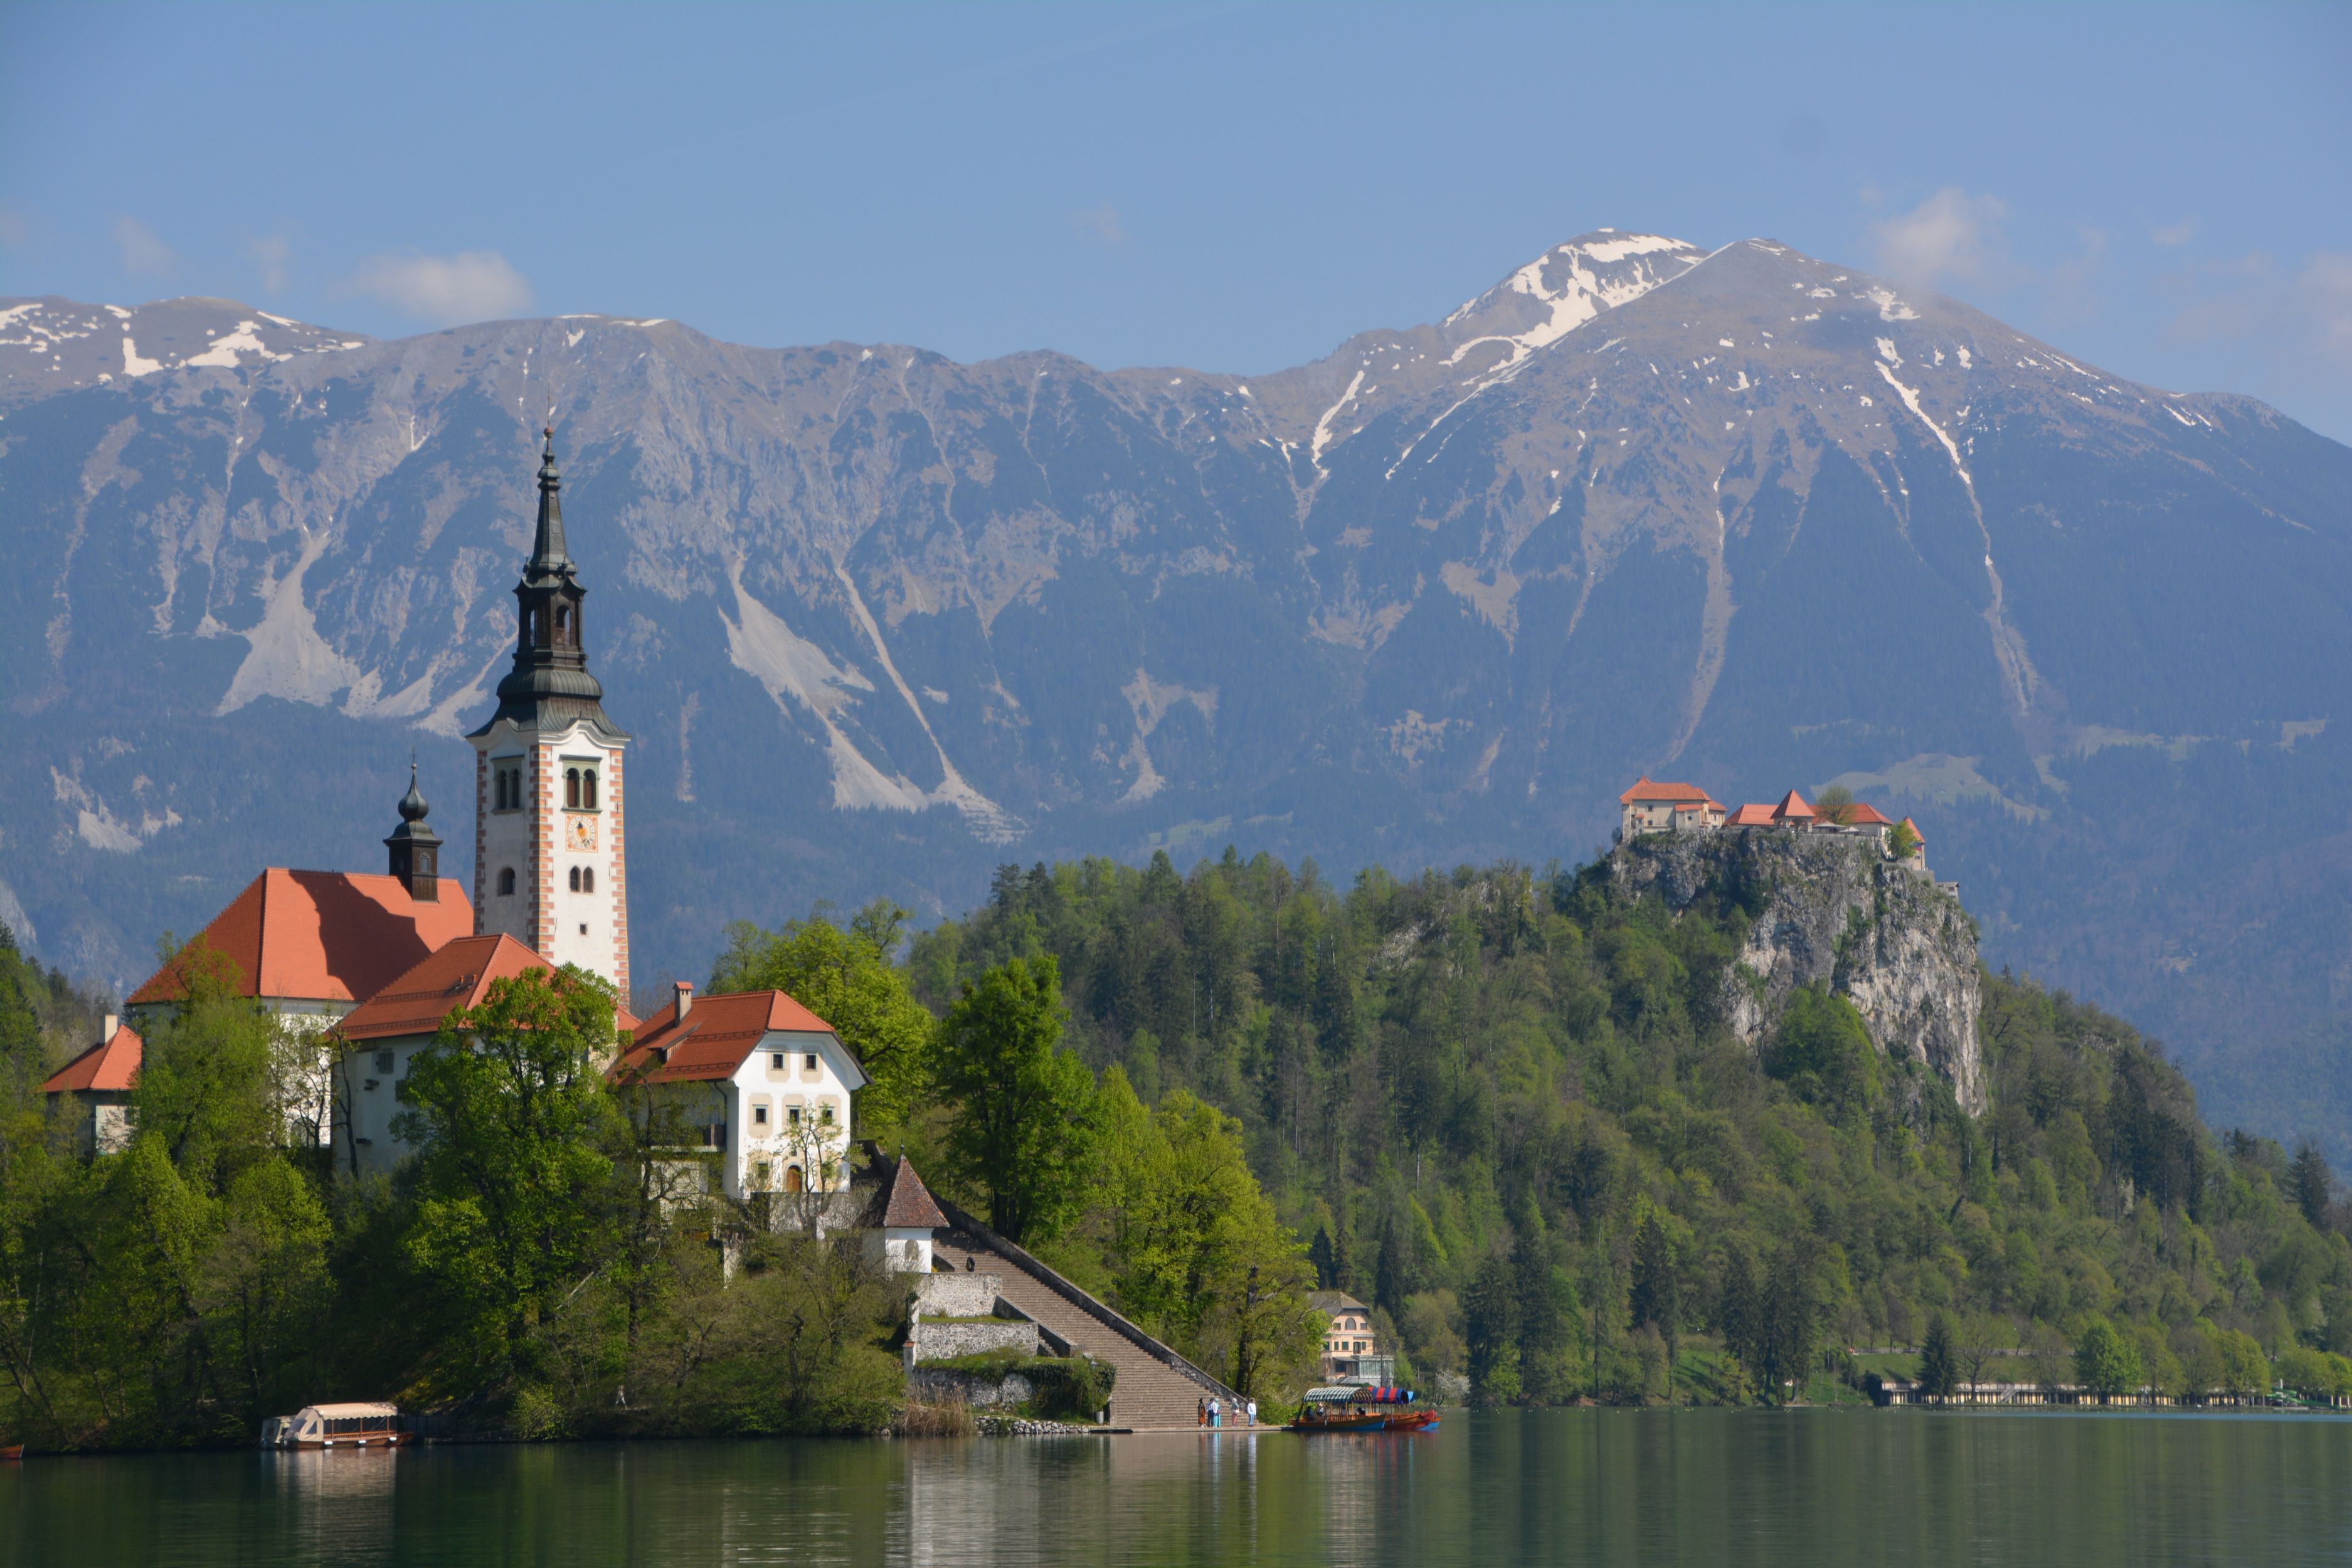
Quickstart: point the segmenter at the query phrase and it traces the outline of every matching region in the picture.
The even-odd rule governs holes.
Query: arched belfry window
[[[576,893],[582,891],[582,872],[580,868],[574,867],[570,869],[568,877],[570,890]]]
[[[497,893],[502,896],[511,896],[515,892],[516,883],[516,873],[512,867],[499,868],[497,879]]]
[[[595,879],[593,868],[582,868],[582,891],[593,894],[595,890]]]
[[[597,773],[593,769],[583,769],[582,789],[583,808],[593,810],[597,808]]]
[[[554,644],[558,647],[567,647],[571,645],[572,628],[571,609],[567,606],[559,606],[556,611]]]
[[[582,770],[575,767],[565,770],[565,804],[567,808],[577,809],[583,806],[582,793]]]

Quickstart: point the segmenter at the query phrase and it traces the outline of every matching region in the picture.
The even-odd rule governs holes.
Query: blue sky
[[[1711,246],[1755,234],[1947,291],[2111,370],[2171,389],[2250,392],[2342,441],[2352,426],[2352,6],[1728,7],[861,6],[51,5],[0,4],[0,292],[125,302],[184,293],[228,294],[283,313],[388,336],[481,317],[578,311],[672,317],[744,343],[894,340],[969,359],[1042,345],[1091,360],[1259,373],[1322,355],[1354,331],[1433,320],[1552,243],[1594,226],[1654,229]]]

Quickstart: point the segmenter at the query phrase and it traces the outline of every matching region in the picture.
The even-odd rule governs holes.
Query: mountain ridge
[[[1180,367],[1097,369],[1039,350],[963,364],[905,344],[733,345],[674,321],[602,315],[500,322],[378,342],[264,321],[266,353],[228,352],[257,311],[173,321],[177,367],[10,397],[0,418],[0,531],[26,563],[7,595],[1,702],[36,742],[7,774],[0,881],[48,953],[118,977],[138,965],[142,920],[188,924],[228,869],[299,853],[358,865],[371,853],[379,805],[363,786],[418,731],[452,735],[481,709],[505,653],[504,596],[528,532],[530,453],[552,410],[593,657],[619,718],[640,735],[641,952],[690,973],[716,938],[714,908],[768,918],[880,888],[927,914],[976,898],[994,860],[1216,847],[1224,837],[1340,864],[1573,855],[1607,832],[1608,801],[1633,773],[1677,770],[1728,794],[1837,780],[1926,810],[1939,861],[1982,891],[1988,953],[2079,984],[2170,1031],[2220,1039],[2233,979],[2200,973],[2191,948],[2260,968],[2245,919],[2284,919],[2304,970],[2276,1016],[2314,1028],[2352,1012],[2352,939],[2341,914],[2310,891],[2277,918],[2247,915],[2263,830],[2238,807],[2247,795],[2339,799],[2352,760],[2327,693],[2347,689],[2351,454],[2248,398],[2166,393],[2115,376],[1957,304],[1763,240],[1713,249],[1599,230],[1546,250],[1438,321],[1357,334],[1329,355],[1267,376]],[[49,320],[0,300],[0,388],[76,372],[23,369],[63,345],[100,366],[109,315],[84,338],[6,341]],[[314,778],[311,800],[264,810],[233,781],[262,771]],[[2132,900],[2156,898],[2172,950],[2150,955],[2119,936]],[[2352,862],[2343,834],[2320,834],[2318,865]],[[470,794],[454,768],[427,784],[436,800]]]

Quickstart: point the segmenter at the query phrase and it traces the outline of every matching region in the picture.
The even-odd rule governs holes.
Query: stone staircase
[[[1213,1394],[1232,1413],[1243,1404],[1235,1394],[1023,1250],[1005,1242],[961,1212],[945,1205],[951,1228],[934,1234],[933,1258],[957,1270],[1001,1275],[1000,1295],[1005,1302],[1083,1353],[1116,1368],[1110,1425],[1135,1430],[1196,1428],[1198,1401]],[[1226,1428],[1244,1429],[1238,1417],[1227,1415]]]

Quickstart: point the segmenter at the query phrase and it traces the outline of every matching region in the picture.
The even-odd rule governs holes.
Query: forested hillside
[[[1881,1057],[1842,997],[1801,992],[1759,1052],[1738,1046],[1719,1009],[1748,915],[1720,898],[1701,898],[1682,913],[1613,891],[1603,867],[1541,874],[1510,864],[1402,880],[1374,870],[1343,890],[1269,858],[1228,854],[1181,877],[1163,855],[1140,870],[1103,860],[1000,870],[986,906],[918,938],[908,961],[918,993],[937,1007],[983,967],[1025,953],[1057,957],[1085,1059],[1120,1068],[1144,1096],[1186,1088],[1241,1120],[1254,1166],[1305,1238],[1324,1280],[1370,1300],[1421,1374],[1464,1370],[1490,1394],[1543,1399],[1663,1395],[1671,1346],[1717,1335],[1738,1354],[1707,1375],[1735,1381],[1806,1366],[1821,1345],[1917,1345],[1940,1315],[1966,1342],[2056,1356],[2111,1320],[2149,1378],[2181,1388],[2225,1386],[2251,1336],[2273,1355],[2352,1350],[2352,1248],[2322,1160],[2203,1127],[2190,1089],[2156,1046],[2122,1021],[2009,973],[1985,977],[1981,1039],[1991,1108],[1970,1119],[1926,1065]]]

